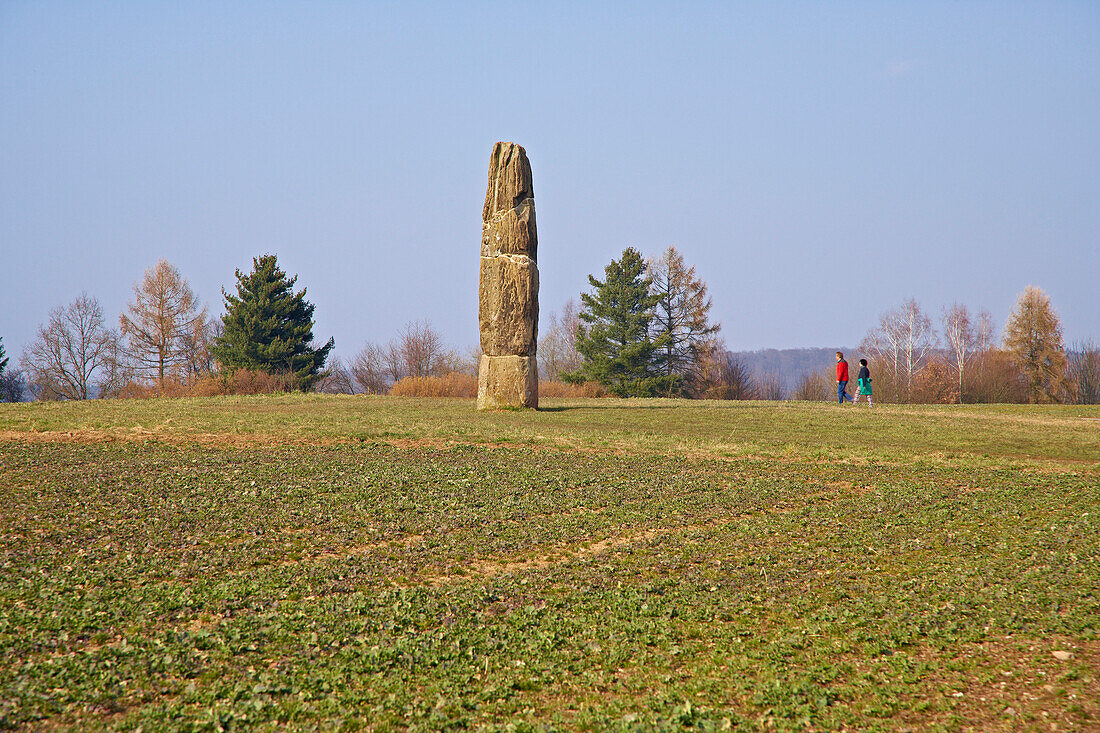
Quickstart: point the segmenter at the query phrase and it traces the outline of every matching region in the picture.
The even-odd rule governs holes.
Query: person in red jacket
[[[848,363],[844,360],[842,352],[836,352],[837,366],[838,401],[842,406],[846,397],[850,402],[854,402],[853,397],[845,390],[849,379]]]

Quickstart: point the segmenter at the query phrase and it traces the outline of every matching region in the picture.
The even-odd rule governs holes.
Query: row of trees
[[[1007,321],[1001,339],[997,339],[994,318],[984,309],[973,315],[965,305],[955,303],[944,309],[939,320],[942,331],[936,329],[932,319],[913,298],[883,314],[860,344],[860,352],[870,360],[877,395],[885,401],[904,402],[1097,402],[1097,349],[1086,343],[1067,353],[1059,320],[1047,294],[1031,285],[1021,294]]]
[[[675,248],[669,248],[659,257],[645,260],[637,250],[629,248],[606,268],[603,282],[590,276],[593,292],[582,294],[580,311],[571,299],[560,312],[550,314],[538,346],[539,374],[545,386],[559,390],[558,381],[576,384],[597,383],[619,396],[721,396],[722,373],[715,358],[721,353],[715,336],[720,326],[709,321],[710,300],[706,285]],[[336,358],[318,388],[326,392],[384,394],[406,380],[437,379],[456,374],[474,378],[480,353],[474,350],[464,354],[448,348],[443,339],[426,321],[407,324],[389,343],[369,343],[348,362]]]
[[[595,291],[581,295],[583,310],[570,299],[559,313],[550,314],[538,344],[539,373],[545,387],[559,392],[566,389],[561,380],[577,385],[598,383],[617,395],[661,396],[682,395],[706,396],[722,378],[714,358],[719,352],[716,336],[720,326],[709,321],[710,300],[706,285],[673,247],[647,261],[632,247],[606,268],[604,281],[589,278]],[[350,361],[334,357],[316,387],[323,392],[385,394],[410,381],[464,377],[453,382],[465,388],[476,375],[479,351],[462,353],[449,348],[442,337],[427,321],[409,323],[387,343],[368,342]],[[599,393],[599,389],[587,388],[586,394]]]
[[[603,280],[589,275],[590,291],[582,294],[579,313],[570,301],[559,318],[553,317],[540,349],[540,373],[573,382],[593,381],[619,396],[682,396],[727,399],[779,399],[786,395],[777,375],[752,375],[721,343],[717,336],[720,326],[709,321],[710,302],[705,284],[672,246],[658,258],[645,261],[637,250],[628,248],[605,268]],[[1066,352],[1059,320],[1047,294],[1031,285],[1021,295],[999,339],[989,311],[972,312],[958,302],[943,310],[940,332],[914,298],[883,314],[858,347],[870,361],[879,400],[898,402],[1100,402],[1100,352],[1089,343]],[[809,375],[794,392],[795,399],[823,399],[836,386],[827,375]]]
[[[314,307],[270,255],[254,258],[252,272],[236,271],[235,293],[222,292],[226,313],[213,319],[176,268],[163,260],[147,270],[114,329],[108,326],[99,302],[85,293],[51,313],[23,354],[19,369],[10,369],[0,339],[0,400],[20,400],[26,392],[40,399],[85,399],[96,396],[180,393],[167,387],[230,379],[239,369],[276,378],[265,383],[281,388],[346,393],[385,393],[404,381],[461,375],[464,391],[476,374],[479,352],[456,353],[427,322],[408,323],[389,343],[368,343],[350,361],[329,357],[334,342],[313,346]],[[719,340],[720,325],[711,321],[707,285],[671,246],[658,257],[647,259],[631,247],[605,268],[603,280],[588,276],[591,289],[550,316],[539,342],[539,375],[552,383],[597,384],[618,396],[682,396],[718,399],[780,399],[787,396],[777,375],[753,375]],[[938,329],[914,298],[883,314],[859,346],[860,354],[870,360],[878,400],[900,402],[1100,402],[1100,352],[1090,344],[1066,352],[1058,318],[1045,292],[1029,286],[1020,297],[999,340],[989,311],[972,312],[958,302],[942,311]],[[797,399],[823,399],[833,390],[830,374],[810,374],[791,396]]]
[[[478,354],[473,352],[464,355],[446,346],[443,336],[425,320],[406,324],[394,338],[384,344],[369,342],[349,361],[335,357],[317,387],[322,392],[345,394],[361,393],[370,394],[386,394],[398,383],[408,379],[421,379],[459,374],[475,378]]]
[[[23,353],[18,373],[6,374],[4,397],[19,401],[27,393],[38,399],[84,400],[91,397],[164,392],[173,386],[228,376],[240,369],[280,376],[281,384],[292,389],[310,390],[322,375],[325,361],[334,344],[331,339],[319,348],[313,346],[313,305],[305,299],[306,290],[293,291],[297,277],[288,278],[271,254],[254,259],[251,273],[236,272],[236,294],[223,291],[226,313],[220,318],[212,320],[176,267],[161,259],[134,285],[133,298],[119,318],[117,330],[108,325],[99,301],[84,292],[67,305],[53,309]]]
[[[674,247],[670,247],[659,257],[646,261],[636,249],[628,248],[605,268],[603,281],[589,275],[592,291],[580,294],[582,306],[575,320],[551,324],[551,356],[562,380],[574,383],[589,381],[604,385],[613,395],[624,396],[705,396],[710,385],[708,366],[719,345],[716,337],[721,325],[710,321],[711,300],[705,284]],[[572,344],[561,330],[574,328]],[[574,353],[579,358],[570,365]]]

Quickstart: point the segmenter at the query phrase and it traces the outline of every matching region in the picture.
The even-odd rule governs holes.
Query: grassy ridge
[[[5,509],[0,521],[0,726],[196,730],[243,727],[573,730],[739,729],[1043,729],[1100,725],[1100,540],[1100,428],[1082,408],[876,408],[874,413],[824,405],[562,402],[541,413],[473,414],[469,402],[306,397],[8,406],[0,411],[0,477]]]

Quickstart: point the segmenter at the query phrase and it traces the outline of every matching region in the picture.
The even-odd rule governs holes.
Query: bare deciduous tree
[[[403,376],[422,377],[438,374],[447,356],[443,340],[439,333],[427,321],[417,321],[405,325],[398,335],[396,352],[403,367]]]
[[[753,379],[755,386],[755,395],[757,399],[776,401],[784,399],[785,392],[782,381],[779,374],[772,372],[761,374],[757,374]]]
[[[106,328],[101,306],[95,298],[83,293],[70,304],[52,311],[44,325],[40,325],[35,338],[24,350],[22,364],[31,391],[39,399],[83,400],[104,393],[110,393],[122,378],[119,361],[119,341],[117,333]]]
[[[340,356],[334,356],[329,359],[326,367],[320,378],[313,386],[314,391],[329,394],[355,394],[352,372]]]
[[[1079,404],[1100,404],[1100,349],[1091,342],[1076,344],[1069,354],[1068,374],[1076,393],[1076,399]]]
[[[924,368],[937,345],[937,336],[930,319],[914,299],[910,298],[898,308],[881,315],[879,325],[868,333],[859,348],[869,354],[869,358],[888,370],[887,379],[895,384],[902,394],[897,395],[906,402],[912,398],[914,380]]]
[[[384,347],[368,342],[352,361],[350,365],[350,372],[361,391],[370,394],[384,394],[390,385],[396,381],[393,377],[389,367],[388,350]]]
[[[870,361],[878,365],[880,369],[886,373],[880,375],[879,382],[884,381],[882,377],[887,377],[891,382],[896,381],[901,369],[901,346],[902,334],[898,329],[892,312],[881,315],[879,325],[869,331],[859,346],[861,352],[866,353]]]
[[[975,349],[980,353],[986,352],[992,349],[996,348],[996,326],[991,314],[988,310],[983,309],[979,311],[977,325],[975,329]]]
[[[205,306],[200,309],[191,288],[174,266],[162,259],[144,273],[142,283],[134,285],[134,301],[128,305],[128,314],[120,315],[120,326],[129,343],[129,352],[138,370],[155,377],[158,384],[163,384],[165,377],[186,370],[186,366],[195,361],[195,349],[206,340],[207,310]]]
[[[957,379],[959,396],[962,394],[965,369],[971,358],[977,342],[978,338],[966,306],[955,302],[949,307],[944,308],[942,319],[944,336],[950,350],[952,359],[951,365]]]
[[[186,377],[190,379],[212,375],[217,369],[217,363],[212,351],[215,340],[223,334],[224,324],[220,318],[211,318],[201,325],[184,334],[180,343],[187,360],[181,365]]]
[[[753,399],[756,390],[748,368],[738,357],[720,346],[704,355],[701,366],[701,395],[708,399],[733,400],[746,400]]]
[[[563,306],[560,313],[551,313],[548,318],[549,322],[548,327],[541,331],[538,347],[539,377],[551,381],[558,381],[563,373],[575,371],[580,365],[581,357],[576,348],[576,335],[580,322],[575,301],[571,297]]]
[[[831,370],[827,372],[808,372],[803,375],[793,394],[791,399],[803,401],[836,400],[837,394],[835,375]]]
[[[953,358],[950,353],[941,352],[930,356],[924,368],[914,380],[910,401],[915,403],[938,404],[956,404],[960,402],[960,389],[955,380],[955,372]]]
[[[368,342],[352,361],[349,368],[351,374],[363,392],[377,394],[385,393],[395,383],[407,377],[439,376],[456,371],[466,373],[470,369],[467,361],[460,355],[446,348],[442,336],[425,320],[406,324],[397,336],[384,345],[380,345]]]
[[[1004,396],[1006,384],[997,385],[997,380],[1004,378],[1002,361],[999,356],[999,341],[995,322],[987,308],[978,312],[976,321],[972,323],[973,345],[960,397],[962,402],[987,402],[994,401],[996,395]]]
[[[482,355],[482,351],[479,343],[478,345],[467,349],[464,356],[456,353],[456,358],[460,359],[461,368],[457,371],[476,377],[479,375],[480,359]]]
[[[1013,362],[1009,353],[999,348],[991,348],[984,351],[976,352],[976,357],[969,370],[964,398],[969,403],[1018,403],[1027,401],[1027,383],[1020,371]]]

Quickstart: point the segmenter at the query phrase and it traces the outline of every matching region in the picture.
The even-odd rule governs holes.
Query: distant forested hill
[[[835,353],[838,349],[844,352],[850,364],[854,364],[858,358],[850,347],[823,347],[821,348],[769,349],[753,351],[735,351],[731,352],[749,371],[755,377],[773,374],[779,377],[787,394],[796,389],[804,374],[812,373],[830,373],[835,363]]]

